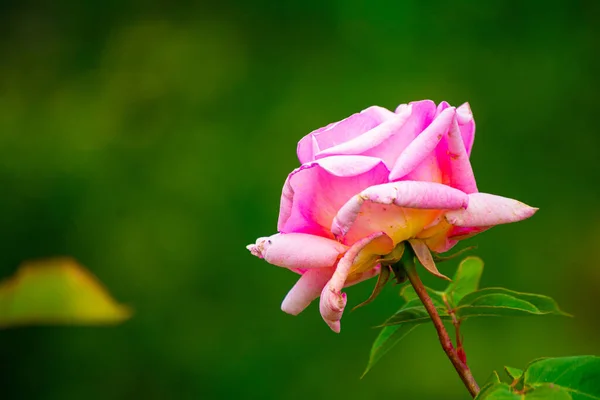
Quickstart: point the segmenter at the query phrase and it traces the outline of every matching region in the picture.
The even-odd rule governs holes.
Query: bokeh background
[[[487,262],[482,284],[551,295],[576,318],[470,320],[464,327],[468,357],[476,378],[481,381],[504,365],[522,367],[536,357],[600,353],[600,136],[598,126],[600,7],[597,1],[492,2],[312,0],[297,2],[226,0],[217,2],[67,1],[23,1],[0,2],[0,277],[10,276],[24,259],[71,254],[98,276],[117,299],[135,308],[135,318],[118,327],[36,327],[0,331],[0,384],[3,399],[262,399],[347,398],[464,399],[469,397],[439,346],[432,326],[419,327],[360,381],[376,331],[374,327],[399,308],[398,287],[389,286],[373,304],[344,316],[342,334],[333,334],[322,321],[315,304],[297,318],[282,313],[278,306],[297,276],[250,256],[244,245],[275,232],[280,192],[287,173],[297,166],[295,144],[305,133],[374,104],[393,108],[399,103],[428,98],[457,105],[469,100],[478,126],[472,161],[481,190],[515,198],[542,209],[532,220],[494,229],[467,242]],[[348,289],[351,306],[369,296],[372,283]],[[451,275],[458,262],[451,262],[441,269]],[[441,283],[426,277],[427,284],[439,288]]]

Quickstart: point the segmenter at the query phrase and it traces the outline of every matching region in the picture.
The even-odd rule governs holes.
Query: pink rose
[[[320,310],[324,321],[337,333],[340,329],[340,321],[346,302],[342,288],[376,276],[379,272],[381,259],[392,252],[398,244],[408,241],[423,264],[436,274],[429,251],[446,252],[458,242],[499,224],[520,221],[533,215],[538,210],[512,199],[478,192],[469,158],[474,139],[475,125],[468,103],[456,108],[443,101],[437,108],[434,102],[426,100],[400,105],[394,112],[375,106],[308,134],[299,142],[297,151],[301,166],[289,174],[282,192],[277,235],[259,239],[247,249],[272,264],[289,269],[301,275],[282,303],[282,310],[293,315],[300,313],[315,299],[321,295]]]

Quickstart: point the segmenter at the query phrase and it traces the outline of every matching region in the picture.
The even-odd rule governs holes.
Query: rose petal
[[[437,118],[444,110],[451,107],[449,103],[445,101],[440,102],[440,103],[437,108],[435,117]]]
[[[337,154],[360,154],[370,156],[377,157],[383,160],[390,169],[395,163],[398,156],[432,121],[436,111],[435,103],[428,101],[414,102],[407,106],[399,106],[396,111],[397,117],[389,119],[376,128],[350,141],[331,148],[316,155],[317,158]]]
[[[395,113],[398,114],[400,114],[406,112],[406,110],[410,108],[411,106],[408,104],[401,104],[395,109]]]
[[[475,133],[475,123],[474,119],[469,103],[465,103],[457,108],[457,118],[459,127],[465,148],[468,155],[470,155],[474,141]]]
[[[372,233],[378,229],[387,233],[396,242],[407,239],[417,233],[434,220],[440,210],[466,208],[469,200],[466,194],[458,190],[445,185],[431,182],[399,181],[370,187],[352,198],[340,208],[331,226],[331,232],[339,239],[344,239],[356,222],[360,229],[355,235]],[[436,210],[434,211],[423,212],[423,210]],[[388,207],[392,205],[398,207]]]
[[[374,266],[374,267],[363,272],[352,272],[348,277],[344,286],[345,287],[349,287],[357,284],[364,281],[372,278],[376,276],[380,273],[380,265],[378,264]]]
[[[446,220],[452,225],[464,227],[488,227],[496,225],[520,221],[532,216],[538,209],[529,206],[516,200],[490,194],[482,193],[474,193],[469,195],[469,203],[467,208],[463,210],[449,211],[446,215]]]
[[[283,188],[278,225],[278,230],[283,233],[296,232],[313,234],[317,236],[332,237],[329,229],[337,210],[354,195],[371,186],[386,182],[389,171],[379,159],[365,156],[333,156],[304,165],[290,174]]]
[[[461,227],[455,226],[448,232],[448,238],[452,240],[464,240],[472,237],[478,234],[491,228],[491,226],[471,227]]]
[[[314,155],[319,152],[318,142],[312,133],[305,136],[298,142],[297,149],[297,155],[299,160],[301,164],[304,164],[314,160]]]
[[[394,113],[386,108],[378,106],[372,106],[360,112],[361,114],[365,114],[373,118],[380,123],[384,122],[384,121],[393,117]]]
[[[382,232],[377,232],[355,243],[346,253],[339,262],[333,275],[330,280],[322,290],[320,302],[320,309],[322,317],[334,332],[339,333],[340,329],[340,320],[346,304],[346,294],[341,292],[350,274],[355,271],[367,271],[373,268],[377,263],[380,256],[390,253],[394,247],[392,240]]]
[[[394,116],[394,113],[382,107],[377,106],[373,106],[364,110],[360,113],[354,114],[347,118],[314,131],[302,138],[298,144],[297,152],[300,163],[303,164],[315,160],[315,156],[318,152],[351,140],[376,127],[386,120]]]
[[[449,132],[440,143],[436,150],[438,162],[442,172],[442,183],[458,189],[468,194],[478,192],[473,172],[463,141],[456,116],[452,121]]]
[[[323,289],[334,273],[334,268],[316,268],[305,271],[295,285],[288,293],[282,303],[281,308],[284,312],[293,315],[297,315],[310,305],[310,303],[320,296]],[[349,287],[374,277],[378,275],[380,271],[380,266],[376,265],[375,267],[361,273],[355,273],[348,277],[344,287]]]
[[[389,177],[390,181],[394,181],[403,177],[409,173],[422,163],[427,157],[431,155],[440,141],[449,130],[453,120],[455,112],[454,108],[447,108],[426,128],[404,149],[396,161]]]
[[[334,272],[334,268],[319,268],[306,271],[288,293],[283,301],[280,308],[285,312],[292,315],[297,315],[303,311],[310,303],[318,297],[327,283],[330,279]]]
[[[286,234],[276,234],[270,237],[258,239],[255,245],[248,246],[249,250],[255,255],[264,259],[271,264],[282,267],[292,269],[298,268],[303,269],[333,267],[338,259],[346,251],[347,247],[337,241],[318,236],[301,233],[288,233]]]
[[[380,154],[376,152],[374,154],[373,150],[385,142],[392,136],[401,130],[402,126],[407,122],[411,114],[410,108],[403,113],[399,114],[395,114],[384,122],[363,134],[348,141],[341,142],[337,145],[321,151],[314,156],[318,159],[328,157],[334,155],[367,155],[380,157]]]
[[[437,235],[423,239],[425,243],[431,251],[438,253],[443,253],[448,251],[454,247],[459,241],[468,239],[478,234],[491,228],[492,227],[458,227],[450,225],[450,229]]]

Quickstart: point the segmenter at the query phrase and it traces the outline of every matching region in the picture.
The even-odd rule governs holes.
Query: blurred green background
[[[476,378],[482,382],[494,370],[506,365],[521,367],[536,357],[600,353],[600,164],[600,140],[597,105],[599,85],[600,5],[597,1],[491,2],[312,0],[297,2],[227,0],[216,2],[133,2],[3,1],[0,6],[0,277],[10,276],[24,259],[72,254],[106,284],[117,299],[135,308],[135,318],[116,328],[40,327],[0,331],[0,382],[3,399],[267,399],[343,398],[466,399],[467,393],[440,348],[431,325],[418,328],[360,381],[377,325],[399,307],[398,287],[389,286],[373,304],[344,316],[341,335],[333,334],[321,319],[316,303],[297,318],[284,314],[278,307],[297,276],[250,256],[244,245],[275,232],[281,187],[288,172],[297,166],[295,143],[308,132],[374,104],[393,108],[399,103],[428,98],[457,105],[470,101],[478,127],[472,159],[480,190],[515,198],[541,208],[537,216],[523,223],[499,227],[466,242],[487,262],[482,284],[548,294],[577,318],[487,319],[469,321],[464,328],[467,354]],[[347,290],[351,307],[369,296],[374,281]],[[452,274],[458,262],[440,266],[443,273]],[[426,276],[426,283],[438,288],[444,285]]]

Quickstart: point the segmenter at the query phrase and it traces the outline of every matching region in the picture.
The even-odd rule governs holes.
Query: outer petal
[[[341,259],[331,279],[324,288],[321,294],[320,307],[321,314],[323,318],[333,331],[339,333],[340,329],[340,321],[346,302],[346,295],[341,292],[350,274],[356,271],[367,271],[372,269],[377,263],[380,257],[391,252],[394,247],[392,240],[382,232],[377,232],[359,241],[352,246]]]
[[[322,158],[334,155],[349,155],[353,154],[368,155],[377,157],[381,154],[373,154],[372,149],[379,146],[399,131],[409,118],[412,110],[408,109],[404,113],[398,114],[393,114],[393,116],[384,122],[363,134],[348,141],[341,142],[337,145],[324,150],[317,154],[315,158]]]
[[[384,108],[376,106],[372,106],[339,122],[333,123],[312,132],[299,141],[297,152],[299,160],[302,164],[315,160],[314,155],[321,151],[353,139],[374,128],[386,120],[394,116],[394,113]]]
[[[319,297],[323,289],[334,273],[335,268],[316,268],[308,270],[303,274],[294,286],[288,293],[282,303],[281,307],[282,311],[292,315],[297,315],[309,306],[312,301]],[[366,272],[352,274],[346,281],[344,287],[349,287],[378,275],[381,267],[377,265]]]
[[[474,141],[475,133],[475,123],[474,119],[469,103],[465,103],[457,108],[457,115],[458,123],[461,134],[465,147],[467,154],[470,155]]]
[[[368,115],[376,120],[381,123],[388,119],[392,118],[395,114],[393,112],[383,107],[377,106],[372,106],[360,112],[361,114]]]
[[[318,297],[327,283],[330,279],[334,272],[334,268],[320,268],[308,270],[304,273],[293,287],[288,293],[282,303],[281,308],[284,312],[293,315],[297,315],[301,312],[314,300]]]
[[[459,227],[455,226],[450,230],[448,234],[448,238],[455,241],[468,239],[478,234],[491,228],[491,226],[471,227]]]
[[[285,233],[296,232],[313,234],[319,236],[332,237],[329,229],[336,213],[340,207],[354,195],[368,187],[386,182],[389,171],[380,160],[372,157],[358,156],[333,156],[304,165],[290,174],[283,188],[278,225],[278,231]]]
[[[435,103],[431,101],[423,101],[399,106],[396,112],[398,116],[389,119],[376,128],[352,140],[331,148],[316,155],[317,158],[337,154],[359,154],[381,158],[389,168],[393,167],[399,154],[431,123],[436,111]]]
[[[446,137],[444,137],[436,150],[438,162],[442,171],[442,183],[443,183],[458,189],[468,194],[478,192],[473,172],[465,146],[461,134],[456,115],[451,122],[450,128]]]
[[[490,194],[482,193],[474,193],[469,195],[469,206],[464,210],[451,211],[446,214],[446,219],[450,224],[461,227],[488,227],[496,225],[520,221],[532,216],[538,209],[529,206],[516,200]]]
[[[431,251],[442,253],[448,251],[457,244],[460,240],[464,240],[472,237],[492,227],[454,227],[450,226],[446,233],[430,237],[424,240],[424,241]]]
[[[370,187],[352,198],[340,208],[331,226],[331,232],[338,238],[351,243],[357,237],[361,235],[365,236],[378,231],[384,231],[397,243],[415,235],[428,225],[440,214],[441,210],[466,208],[469,200],[466,194],[458,190],[445,185],[431,182],[401,181]]]
[[[258,239],[255,245],[249,245],[248,248],[252,254],[264,259],[271,264],[290,269],[303,269],[333,267],[342,254],[346,251],[347,247],[336,241],[322,237],[308,234],[298,233],[290,233],[286,234],[276,234],[270,237]]]
[[[299,160],[301,164],[305,164],[314,160],[314,155],[319,152],[319,147],[316,139],[312,133],[305,136],[298,142],[297,149],[297,155]]]
[[[416,138],[404,149],[396,161],[390,174],[390,181],[396,180],[403,177],[412,171],[424,161],[427,157],[431,155],[440,141],[446,134],[450,128],[454,119],[455,111],[453,108],[447,108]]]

